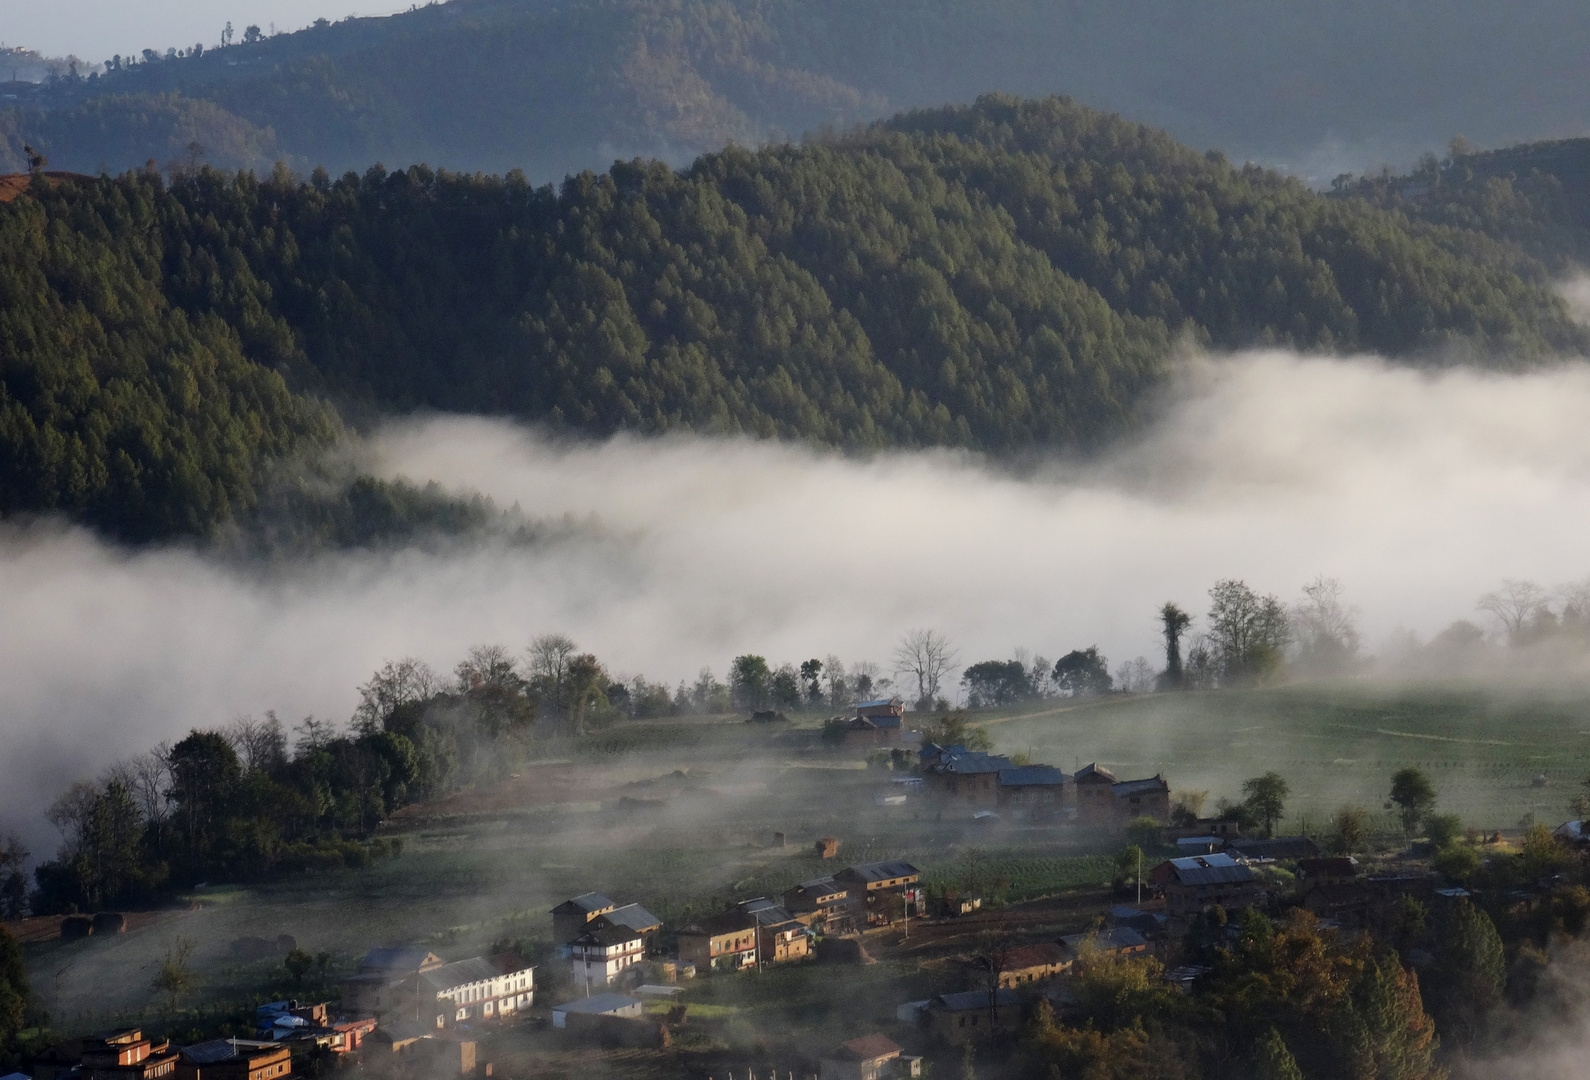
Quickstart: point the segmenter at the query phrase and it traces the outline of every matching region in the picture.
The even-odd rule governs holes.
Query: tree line
[[[26,195],[0,206],[0,512],[61,512],[132,540],[207,534],[259,503],[262,466],[322,449],[339,435],[333,399],[393,412],[424,408],[510,415],[581,433],[692,431],[798,439],[847,448],[947,445],[1004,453],[1035,447],[1097,447],[1142,420],[1144,400],[1165,376],[1173,341],[1377,351],[1416,360],[1459,344],[1480,358],[1517,365],[1585,347],[1586,338],[1547,283],[1486,236],[1315,193],[1277,174],[1189,151],[1162,133],[1057,99],[987,97],[972,106],[913,113],[836,137],[707,155],[683,171],[636,160],[538,189],[524,179],[373,166],[362,175],[225,173],[193,162],[98,179],[35,180]]]

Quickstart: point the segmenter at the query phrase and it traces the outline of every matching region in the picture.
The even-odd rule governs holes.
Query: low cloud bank
[[[789,445],[686,437],[566,443],[502,422],[452,417],[389,425],[366,448],[372,471],[486,493],[531,515],[588,522],[570,534],[532,547],[485,540],[442,550],[327,555],[265,570],[176,548],[128,554],[79,531],[41,525],[0,536],[0,587],[9,615],[0,634],[0,829],[24,829],[38,855],[55,845],[39,814],[62,785],[161,740],[250,711],[346,720],[359,685],[383,659],[414,654],[445,670],[472,644],[495,641],[520,649],[536,633],[563,631],[619,671],[677,683],[708,663],[722,677],[733,654],[757,651],[776,663],[826,655],[884,662],[903,630],[928,625],[952,636],[963,662],[1007,657],[1019,646],[1050,657],[1096,642],[1114,663],[1157,652],[1155,609],[1167,599],[1201,613],[1212,582],[1230,576],[1288,599],[1319,573],[1342,579],[1372,646],[1403,626],[1427,635],[1474,611],[1475,597],[1506,576],[1556,584],[1589,574],[1590,368],[1581,363],[1514,377],[1457,369],[1427,375],[1367,359],[1330,360],[1263,352],[1191,362],[1152,426],[1098,461],[1044,461],[1018,471],[951,451],[897,452],[859,459]]]

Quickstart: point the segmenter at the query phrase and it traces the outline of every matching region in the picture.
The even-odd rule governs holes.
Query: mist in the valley
[[[1168,599],[1198,613],[1214,580],[1233,576],[1287,599],[1320,573],[1342,580],[1371,650],[1410,631],[1428,638],[1456,618],[1480,619],[1474,600],[1504,577],[1557,585],[1590,574],[1590,449],[1581,432],[1590,408],[1590,367],[1576,363],[1525,375],[1497,376],[1459,368],[1427,374],[1366,359],[1307,359],[1274,352],[1191,361],[1141,436],[1090,462],[1045,461],[1020,469],[949,451],[895,452],[860,458],[777,443],[683,437],[571,443],[498,421],[446,417],[390,424],[363,448],[372,471],[484,492],[531,517],[573,521],[535,545],[488,537],[439,548],[328,555],[267,567],[180,548],[122,551],[80,530],[47,524],[10,528],[0,541],[0,591],[7,609],[0,660],[0,830],[20,829],[40,856],[55,846],[40,813],[60,787],[166,738],[272,708],[289,724],[308,714],[344,723],[357,701],[356,687],[385,659],[414,655],[445,671],[472,645],[495,641],[519,650],[537,633],[563,631],[617,672],[677,684],[708,664],[722,678],[733,655],[755,651],[776,663],[830,655],[885,663],[902,631],[933,626],[953,638],[963,663],[1010,656],[1021,646],[1050,657],[1096,643],[1116,665],[1138,655],[1157,659],[1156,608]]]

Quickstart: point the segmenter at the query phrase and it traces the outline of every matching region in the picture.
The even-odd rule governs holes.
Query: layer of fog
[[[308,713],[345,721],[356,702],[355,688],[384,659],[414,654],[444,672],[474,643],[522,646],[535,634],[562,630],[618,671],[676,683],[709,664],[721,677],[734,654],[759,652],[775,663],[828,655],[884,662],[904,629],[932,626],[952,636],[964,661],[1008,657],[1020,646],[1051,657],[1096,642],[1114,663],[1157,652],[1155,609],[1169,598],[1198,613],[1214,580],[1234,576],[1288,599],[1319,573],[1342,579],[1372,647],[1401,627],[1427,635],[1474,611],[1475,597],[1506,576],[1554,584],[1590,573],[1584,538],[1590,522],[1590,367],[1580,364],[1510,378],[1457,369],[1426,375],[1367,359],[1340,361],[1260,353],[1193,363],[1144,435],[1091,464],[1051,462],[1021,474],[955,452],[888,453],[864,460],[787,445],[684,437],[565,444],[507,423],[454,417],[390,425],[367,448],[375,471],[482,491],[533,516],[569,516],[588,523],[569,537],[529,548],[487,541],[448,551],[332,555],[265,571],[175,548],[127,553],[76,529],[10,529],[0,541],[0,587],[9,615],[0,634],[0,829],[23,828],[39,854],[54,848],[39,813],[65,783],[190,729],[273,708],[290,722]]]

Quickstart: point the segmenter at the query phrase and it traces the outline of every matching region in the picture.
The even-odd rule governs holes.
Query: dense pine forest
[[[221,12],[202,41],[127,40],[77,74],[37,88],[11,85],[0,91],[0,171],[22,169],[24,143],[41,148],[61,168],[97,173],[186,159],[195,141],[217,167],[267,170],[280,157],[296,168],[363,169],[378,159],[396,168],[420,161],[461,171],[524,169],[537,182],[640,154],[680,164],[729,142],[755,145],[995,91],[1037,96],[1060,93],[1164,127],[1189,143],[1319,176],[1409,160],[1460,132],[1488,146],[1580,133],[1590,18],[1575,0],[1499,5],[1481,0],[1335,0],[1283,6],[1261,0],[984,0],[450,0],[384,18],[325,19],[294,33],[237,25],[224,48]]]
[[[432,408],[515,416],[582,433],[692,431],[803,439],[849,449],[946,444],[999,453],[1098,446],[1138,422],[1180,339],[1227,349],[1268,343],[1317,350],[1372,350],[1418,362],[1462,357],[1515,366],[1586,347],[1537,258],[1511,241],[1346,198],[1323,197],[1278,174],[1188,150],[1160,132],[1056,99],[984,98],[974,106],[912,113],[838,137],[705,156],[683,172],[639,160],[540,189],[523,179],[412,169],[296,179],[284,166],[264,177],[201,167],[53,181],[42,177],[0,210],[0,510],[64,513],[130,540],[207,533],[258,503],[266,463],[307,457],[337,438],[341,415]]]

